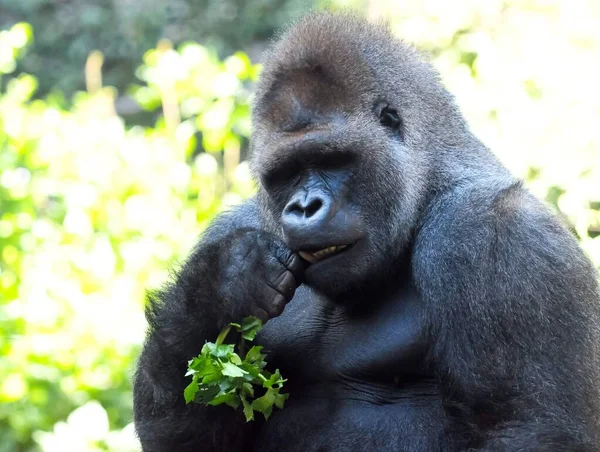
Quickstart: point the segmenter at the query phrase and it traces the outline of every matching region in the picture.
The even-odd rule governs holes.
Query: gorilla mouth
[[[351,245],[341,245],[339,246],[332,246],[328,247],[315,251],[310,252],[308,251],[299,251],[298,254],[305,260],[312,264],[323,260],[334,255],[338,254],[349,247]]]

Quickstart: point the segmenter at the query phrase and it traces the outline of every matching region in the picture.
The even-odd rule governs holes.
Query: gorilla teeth
[[[300,256],[310,263],[313,263],[323,259],[348,247],[346,245],[342,245],[340,246],[333,246],[326,248],[313,252],[299,251]]]
[[[303,251],[299,251],[299,255],[305,260],[310,263],[313,263],[317,261],[318,260],[314,257],[312,253],[307,252]]]

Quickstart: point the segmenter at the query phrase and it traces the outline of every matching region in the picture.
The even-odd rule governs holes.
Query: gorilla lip
[[[312,252],[304,251],[299,251],[298,254],[304,259],[310,263],[314,263],[325,259],[342,251],[346,249],[350,245],[341,245],[339,246],[332,246],[321,249],[317,251]]]

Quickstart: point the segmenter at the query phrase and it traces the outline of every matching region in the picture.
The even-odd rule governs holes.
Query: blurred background
[[[187,254],[198,235],[216,213],[250,195],[255,190],[246,165],[251,89],[260,71],[260,55],[274,31],[310,8],[354,8],[373,18],[386,17],[397,34],[428,52],[477,133],[531,189],[564,217],[594,263],[600,267],[600,5],[597,0],[383,0],[379,1],[233,0],[0,0],[0,451],[139,451],[132,428],[131,376],[145,331],[143,311],[145,292],[164,283],[172,267]]]

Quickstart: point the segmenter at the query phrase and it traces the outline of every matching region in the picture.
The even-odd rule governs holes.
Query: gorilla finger
[[[266,311],[270,318],[280,316],[288,301],[283,295],[274,289],[267,285],[268,291],[262,292],[266,295],[258,300],[258,303],[262,309]]]
[[[300,285],[302,282],[305,271],[309,264],[296,253],[289,251],[288,255],[279,261],[294,275],[296,287]]]
[[[271,287],[284,296],[287,301],[291,300],[294,294],[297,287],[297,283],[294,274],[290,271],[286,270],[280,275],[270,287]]]
[[[272,316],[261,306],[257,305],[254,305],[250,310],[249,315],[252,316],[259,318],[263,323],[267,322]]]
[[[272,301],[272,302],[267,308],[268,313],[271,318],[280,316],[284,310],[288,300],[282,295],[278,294]]]

